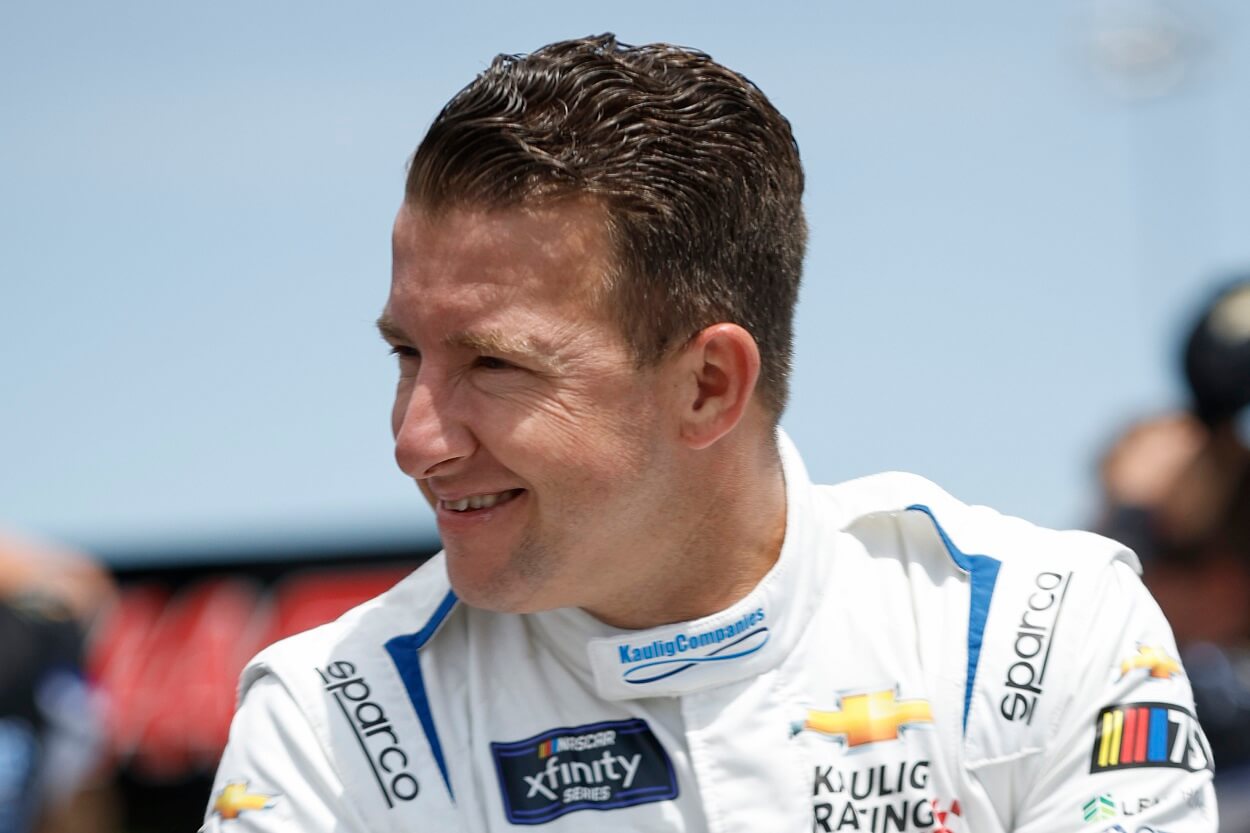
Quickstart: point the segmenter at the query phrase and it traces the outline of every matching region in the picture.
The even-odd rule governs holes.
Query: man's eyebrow
[[[532,337],[512,335],[496,330],[487,330],[482,332],[458,332],[445,337],[444,342],[447,346],[470,350],[481,354],[522,359],[553,370],[564,367],[565,361],[552,346]],[[376,320],[376,326],[383,339],[391,343],[410,344],[412,339],[388,314],[384,313]]]
[[[381,336],[389,342],[394,342],[407,343],[409,340],[406,334],[385,312],[376,320],[376,325]]]
[[[541,352],[534,348],[531,338],[510,336],[499,331],[488,331],[479,332],[458,332],[450,335],[444,340],[448,346],[459,347],[485,353],[525,354]]]
[[[494,329],[481,332],[458,332],[447,337],[444,342],[449,346],[463,348],[486,355],[495,355],[505,357],[516,357],[529,360],[547,367],[558,368],[564,363],[551,346],[541,343],[532,337],[511,335]]]

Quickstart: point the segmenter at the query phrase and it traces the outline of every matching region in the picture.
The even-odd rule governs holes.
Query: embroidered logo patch
[[[1155,646],[1140,645],[1134,655],[1122,661],[1120,668],[1120,679],[1137,670],[1144,670],[1150,678],[1163,679],[1169,679],[1182,673],[1181,665],[1163,649]]]
[[[1110,793],[1093,797],[1082,805],[1082,814],[1085,822],[1109,819],[1116,817],[1117,809]]]
[[[769,640],[769,628],[761,624],[767,618],[762,607],[727,625],[701,632],[676,634],[672,639],[657,639],[646,645],[622,643],[617,646],[618,661],[624,668],[620,676],[625,683],[641,685],[665,679],[702,664],[728,662],[749,656],[762,648]]]
[[[645,721],[632,719],[553,729],[520,741],[489,744],[501,787],[505,816],[511,824],[526,825],[543,824],[577,810],[608,810],[677,798],[678,788],[671,760]]]
[[[236,820],[243,812],[265,810],[273,806],[276,795],[249,791],[247,780],[235,780],[227,783],[214,799],[213,812],[224,820]]]
[[[898,699],[895,689],[843,696],[836,707],[828,710],[808,709],[805,720],[793,722],[790,729],[791,736],[807,731],[815,732],[835,739],[850,747],[883,741],[897,740],[900,736],[900,730],[922,724],[933,724],[931,705],[926,699]]]
[[[1142,767],[1173,767],[1193,772],[1213,767],[1208,744],[1194,715],[1186,709],[1175,704],[1159,702],[1122,703],[1103,708],[1098,715],[1091,757],[1090,773]]]

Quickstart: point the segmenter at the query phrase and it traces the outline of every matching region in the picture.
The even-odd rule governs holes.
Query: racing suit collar
[[[769,671],[791,652],[815,609],[821,583],[817,575],[826,567],[816,559],[804,558],[806,538],[812,534],[808,521],[811,485],[799,454],[787,436],[777,431],[786,491],[787,520],[783,545],[776,563],[750,593],[728,608],[696,620],[640,630],[622,630],[606,625],[580,609],[555,610],[529,615],[537,636],[550,646],[570,668],[585,675],[587,683],[605,700],[681,695],[749,678]]]

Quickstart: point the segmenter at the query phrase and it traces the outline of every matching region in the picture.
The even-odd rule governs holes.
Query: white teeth
[[[473,496],[469,499],[470,506],[475,509],[488,508],[494,505],[500,499],[502,495],[497,493],[497,494]]]
[[[471,509],[483,509],[490,508],[514,495],[513,490],[491,494],[475,495],[458,500],[442,502],[446,508],[453,511],[462,512]]]

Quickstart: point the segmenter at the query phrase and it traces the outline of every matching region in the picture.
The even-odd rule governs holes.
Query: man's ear
[[[743,328],[733,323],[719,323],[701,330],[684,348],[678,360],[682,382],[680,386],[681,438],[692,449],[706,448],[728,433],[740,422],[754,393],[760,371],[759,350],[754,338]]]

